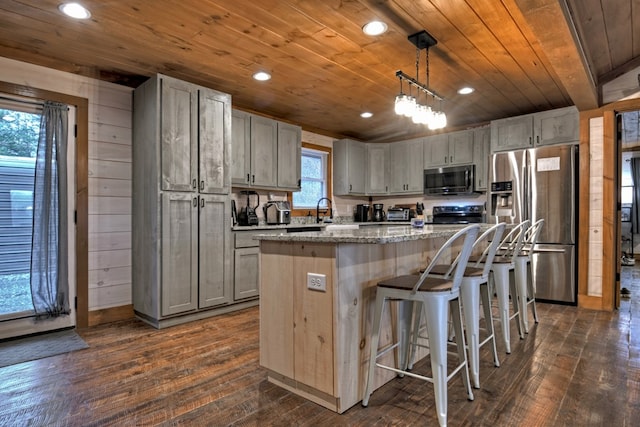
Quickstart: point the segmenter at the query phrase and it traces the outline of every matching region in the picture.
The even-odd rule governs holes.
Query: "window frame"
[[[332,198],[332,148],[330,147],[314,144],[302,142],[302,148],[305,148],[326,153],[326,189],[327,193],[326,197]],[[292,208],[291,211],[291,216],[296,217],[301,217],[309,215],[307,214],[315,215],[315,211],[313,211],[309,208],[295,209],[293,205],[293,192],[288,192],[288,199]]]

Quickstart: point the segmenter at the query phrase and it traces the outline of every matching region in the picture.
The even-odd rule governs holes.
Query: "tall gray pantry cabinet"
[[[232,293],[230,199],[231,99],[230,95],[158,74],[134,90],[133,121],[133,192],[132,203],[133,225],[132,229],[133,299],[134,311],[139,318],[156,327],[168,326],[216,314],[210,309],[232,303]]]

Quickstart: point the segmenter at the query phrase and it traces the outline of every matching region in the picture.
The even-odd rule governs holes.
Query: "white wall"
[[[87,98],[89,102],[89,163],[88,167],[89,181],[89,237],[89,311],[131,304],[131,96],[132,88],[125,87],[0,57],[0,80],[16,84]]]

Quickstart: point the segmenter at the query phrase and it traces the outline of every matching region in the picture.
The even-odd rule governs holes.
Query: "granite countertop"
[[[263,223],[256,226],[244,226],[236,225],[232,227],[232,231],[278,230],[280,229],[284,230],[294,228],[294,229],[311,228],[323,228],[329,225],[334,225],[355,224],[361,227],[389,226],[408,225],[412,224],[409,221],[405,222],[394,222],[390,221],[382,222],[345,222],[341,221],[339,222],[327,223],[323,222],[319,223],[294,223],[286,224],[270,225]]]
[[[434,238],[439,237],[449,237],[460,229],[465,227],[465,225],[447,224],[441,225],[425,225],[424,228],[416,228],[406,225],[378,227],[362,227],[357,229],[305,232],[292,233],[260,234],[253,237],[258,240],[293,242],[340,243],[382,244]],[[489,224],[481,224],[481,229],[490,226]]]

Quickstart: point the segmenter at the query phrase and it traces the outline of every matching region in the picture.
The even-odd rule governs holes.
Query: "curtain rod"
[[[41,107],[44,105],[44,101],[32,101],[19,98],[10,97],[6,96],[0,95],[0,99],[2,100],[20,103],[39,106]]]

